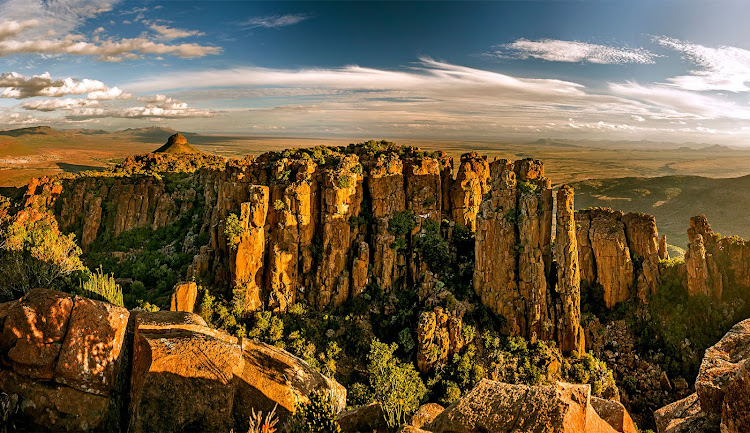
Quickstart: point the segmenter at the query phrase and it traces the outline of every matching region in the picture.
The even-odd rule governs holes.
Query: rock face
[[[708,431],[716,431],[720,422],[722,433],[746,432],[750,430],[750,418],[747,411],[750,406],[750,389],[748,377],[748,359],[750,359],[750,318],[737,324],[715,345],[706,350],[695,385],[696,393],[687,398],[660,409],[654,414],[659,432]]]
[[[474,152],[470,152],[461,156],[461,160],[456,178],[451,189],[451,205],[453,219],[456,223],[461,224],[473,230],[475,229],[476,217],[483,199],[484,194],[489,191],[487,180],[489,176],[489,166],[486,158],[481,156]]]
[[[454,354],[458,354],[464,346],[463,329],[463,322],[456,312],[446,312],[441,307],[437,307],[432,311],[425,311],[420,316],[417,331],[417,364],[420,371],[426,373],[438,364],[445,364]]]
[[[31,424],[66,431],[77,431],[101,428],[107,425],[117,424],[119,420],[111,415],[112,409],[119,410],[119,385],[126,349],[124,343],[129,314],[128,310],[103,302],[43,289],[34,289],[21,299],[0,305],[0,316],[3,326],[0,354],[7,368],[0,371],[0,389],[19,396],[21,417]]]
[[[308,396],[312,393],[320,390],[328,392],[336,412],[341,412],[346,406],[346,389],[335,381],[322,375],[300,359],[283,350],[273,346],[247,339],[243,339],[241,343],[244,362],[242,370],[236,377],[235,418],[239,421],[249,418],[251,408],[268,413],[278,404],[276,412],[280,418],[285,418],[294,412],[295,404],[308,402]]]
[[[489,187],[476,218],[474,289],[484,304],[505,318],[510,332],[527,338],[564,341],[566,351],[583,349],[583,335],[580,329],[580,285],[577,241],[573,216],[573,190],[569,187],[562,187],[558,196],[557,235],[561,240],[555,252],[557,271],[553,271],[552,233],[553,201],[549,180],[545,176],[542,162],[530,159],[513,162],[495,159],[489,166],[489,176],[486,181]]]
[[[599,284],[604,290],[604,302],[609,309],[635,295],[644,303],[648,296],[656,292],[660,280],[659,269],[659,245],[658,234],[654,217],[640,213],[624,213],[606,208],[595,208],[576,212],[576,218],[579,264],[582,279],[589,284]]]
[[[750,243],[737,237],[722,237],[712,231],[705,215],[700,215],[691,218],[688,232],[689,244],[685,256],[685,261],[687,272],[688,292],[692,295],[701,294],[720,299],[726,287],[738,286],[743,287],[750,287]]]
[[[453,433],[494,432],[500,433],[542,431],[546,432],[613,433],[617,431],[598,416],[591,403],[589,385],[575,385],[560,383],[549,386],[534,386],[512,385],[483,379],[471,392],[447,408],[423,429],[436,433],[449,432]]]
[[[170,303],[170,311],[183,311],[192,313],[194,310],[197,297],[197,284],[194,282],[181,282],[176,285],[171,296]]]
[[[236,240],[236,249],[230,253],[230,270],[235,287],[244,291],[244,312],[251,312],[260,309],[263,305],[261,298],[263,285],[262,274],[265,252],[265,232],[264,228],[268,211],[269,193],[267,186],[253,186],[249,187],[248,201],[241,204],[240,217],[239,221],[243,233]],[[283,261],[283,256],[279,255],[275,259]],[[279,298],[286,300],[287,296],[280,296]],[[286,303],[283,303],[283,310],[286,310]]]

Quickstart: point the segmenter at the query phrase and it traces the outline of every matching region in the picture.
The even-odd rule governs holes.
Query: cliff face
[[[636,295],[640,301],[646,301],[647,296],[656,292],[659,282],[659,240],[654,216],[638,213],[623,213],[605,207],[576,212],[576,235],[578,242],[578,256],[581,278],[589,284],[600,284],[604,290],[604,301],[607,307],[611,308],[618,303],[628,300],[632,295]]]
[[[400,290],[423,281],[430,268],[419,245],[427,220],[438,224],[438,237],[451,239],[453,228],[463,225],[474,232],[473,288],[483,304],[504,317],[511,334],[556,341],[566,351],[583,350],[583,335],[580,329],[580,279],[603,285],[608,308],[636,293],[642,299],[656,290],[659,277],[659,244],[653,217],[601,209],[573,214],[573,189],[563,186],[558,193],[556,218],[553,191],[541,160],[491,161],[473,152],[463,155],[454,181],[452,159],[443,153],[428,154],[417,149],[390,147],[378,150],[358,147],[287,151],[225,162],[220,168],[213,162],[193,173],[173,172],[158,176],[145,173],[119,177],[84,177],[55,183],[48,180],[32,181],[26,195],[27,203],[54,208],[63,231],[78,232],[85,251],[107,236],[114,238],[138,228],[159,229],[177,223],[190,226],[184,244],[171,246],[194,256],[186,275],[242,296],[246,313],[262,309],[283,311],[302,298],[318,309],[340,305],[362,293],[370,283],[385,291]],[[126,172],[174,165],[173,156],[159,154],[155,157],[130,158]],[[557,233],[551,233],[555,217]],[[553,238],[559,239],[553,252]]]
[[[506,160],[495,160],[489,166],[488,189],[476,218],[474,289],[484,304],[505,318],[510,332],[530,338],[555,339],[564,342],[566,351],[583,349],[583,335],[580,329],[580,287],[575,233],[573,223],[573,190],[565,185],[558,196],[557,235],[562,240],[555,254],[558,269],[553,272],[552,247],[552,233],[553,199],[549,180],[544,177],[544,165],[538,160],[521,160],[514,163]]]
[[[689,295],[701,294],[721,299],[725,290],[730,287],[750,287],[750,242],[744,240],[737,237],[723,237],[713,232],[705,215],[691,217],[688,232],[689,244],[685,256],[685,261],[687,272],[687,284]]]

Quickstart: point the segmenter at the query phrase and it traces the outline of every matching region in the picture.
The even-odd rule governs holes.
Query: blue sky
[[[158,125],[194,132],[264,135],[372,137],[379,138],[516,139],[550,138],[687,141],[707,141],[744,144],[750,132],[750,5],[742,1],[651,1],[337,2],[149,1],[88,0],[0,0],[0,128],[45,124],[66,128],[114,129]]]

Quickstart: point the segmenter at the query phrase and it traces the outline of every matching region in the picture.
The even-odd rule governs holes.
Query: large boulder
[[[156,431],[168,432],[189,431],[229,431],[233,426],[232,411],[235,391],[233,379],[242,369],[242,354],[236,338],[202,325],[196,316],[169,312],[141,313],[136,316],[131,381],[131,392],[129,432]]]
[[[737,433],[750,431],[750,362],[745,361],[726,390],[722,408],[721,425],[721,429],[722,433]]]
[[[591,396],[591,404],[598,415],[618,432],[623,433],[638,433],[638,430],[626,409],[619,401],[604,399]]]
[[[514,385],[483,379],[471,392],[447,408],[430,424],[423,428],[435,433],[518,432],[615,433],[615,429],[599,417],[590,403],[590,386],[559,383],[549,386],[534,386]]]
[[[69,294],[45,289],[34,289],[18,301],[8,312],[0,339],[0,351],[5,354],[12,365],[15,372],[33,379],[51,380],[54,374],[55,363],[60,354],[62,343],[68,328],[68,324],[73,306],[73,299]]]
[[[55,381],[89,393],[108,396],[114,387],[125,352],[123,347],[129,315],[129,310],[111,304],[82,297],[76,297],[67,332],[55,370]]]
[[[735,377],[743,362],[750,357],[750,318],[733,326],[718,343],[706,350],[695,385],[702,410],[708,413],[721,414],[726,390]]]
[[[379,402],[374,402],[342,413],[337,417],[337,421],[343,433],[373,432],[382,433],[388,432],[383,410]]]
[[[429,424],[441,413],[446,409],[442,406],[435,403],[428,403],[419,407],[416,412],[412,415],[408,424],[412,427],[421,428]]]
[[[337,382],[323,375],[302,360],[282,349],[250,339],[242,339],[241,345],[242,349],[243,367],[237,372],[237,393],[235,399],[235,417],[239,422],[249,417],[251,408],[267,413],[278,404],[276,412],[280,420],[285,421],[294,410],[297,403],[306,403],[310,394],[315,391],[325,391],[329,395],[337,413],[343,411],[346,405],[346,389]]]

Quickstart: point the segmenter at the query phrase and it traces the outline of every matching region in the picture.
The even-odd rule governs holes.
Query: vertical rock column
[[[245,312],[256,311],[262,307],[261,293],[263,275],[262,271],[265,251],[265,232],[264,227],[268,210],[269,194],[269,188],[265,186],[251,185],[248,192],[248,201],[241,204],[240,224],[244,230],[237,245],[237,249],[230,254],[230,269],[233,274],[234,286],[240,289],[244,289]]]
[[[574,212],[574,191],[572,187],[563,184],[557,192],[557,206],[555,248],[554,254],[557,265],[557,285],[556,290],[560,307],[558,316],[557,335],[558,346],[565,353],[576,351],[581,355],[585,349],[584,334],[580,324],[580,279],[576,230],[576,224]]]
[[[380,155],[374,165],[370,168],[368,182],[369,193],[371,200],[373,216],[375,220],[373,241],[374,267],[373,271],[375,281],[381,289],[390,290],[397,276],[398,262],[398,252],[390,246],[396,241],[394,236],[389,230],[389,220],[394,214],[405,210],[405,198],[403,168],[403,163],[396,153]]]
[[[594,257],[596,268],[597,282],[604,288],[604,301],[607,308],[611,308],[618,303],[629,299],[634,280],[633,265],[625,234],[625,227],[621,220],[622,212],[614,212],[609,209],[597,209],[591,212],[591,222],[589,232],[589,238]]]
[[[717,242],[718,238],[712,230],[704,214],[690,218],[690,227],[687,232],[689,243],[685,256],[688,278],[688,291],[689,295],[703,294],[720,300],[723,292],[723,276],[717,263],[717,253],[728,248],[720,248]],[[735,261],[741,261],[741,257],[727,259],[730,264]]]
[[[357,237],[358,229],[350,224],[350,218],[359,215],[363,194],[361,166],[357,155],[347,155],[342,157],[335,167],[326,171],[323,176],[322,195],[321,224],[323,248],[321,259],[318,263],[317,280],[317,289],[308,293],[310,303],[320,310],[331,304],[339,306],[349,298],[350,275],[349,268],[353,240]]]
[[[548,282],[547,262],[551,262],[551,238],[551,204],[551,193],[549,180],[543,177],[544,171],[541,161],[527,160],[516,161],[515,168],[518,184],[518,286],[520,295],[525,305],[525,318],[526,322],[524,332],[527,338],[548,340],[552,338],[554,331],[554,320],[551,316]]]
[[[648,296],[656,293],[659,282],[659,241],[655,218],[651,215],[640,213],[629,213],[623,216],[622,220],[625,225],[628,244],[633,262],[640,262],[640,270],[636,263],[634,264],[636,275],[636,289],[637,295],[641,302],[646,302]]]
[[[461,156],[461,162],[456,179],[451,188],[451,206],[453,219],[457,224],[461,224],[466,226],[472,230],[475,230],[476,218],[485,193],[489,191],[488,181],[489,173],[489,165],[485,158],[474,152],[470,152]]]
[[[513,335],[520,335],[524,327],[524,305],[518,292],[516,247],[517,243],[516,226],[518,222],[518,212],[516,208],[516,175],[511,164],[504,160],[495,160],[490,166],[490,195],[481,205],[476,221],[475,246],[475,263],[473,283],[475,293],[479,296],[482,303],[496,313],[505,317],[510,331]]]

